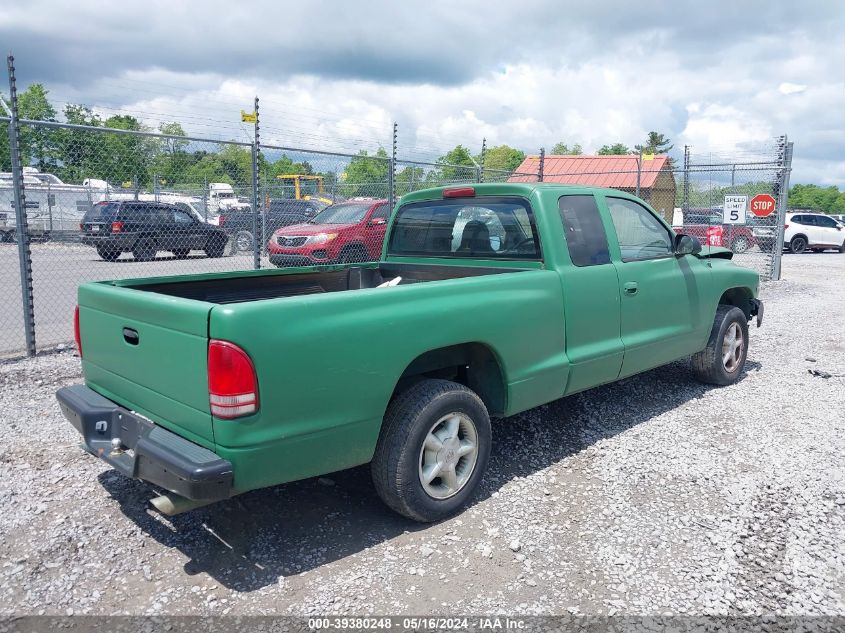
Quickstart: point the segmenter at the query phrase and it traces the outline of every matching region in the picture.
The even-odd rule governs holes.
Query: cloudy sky
[[[608,142],[639,143],[651,129],[661,131],[673,140],[677,151],[689,143],[696,152],[741,153],[764,146],[783,133],[796,143],[792,181],[845,186],[845,5],[839,0],[798,3],[783,1],[640,2],[595,0],[562,2],[533,0],[517,2],[438,0],[265,2],[89,1],[6,0],[0,8],[0,41],[15,54],[20,88],[37,81],[45,83],[56,103],[85,103],[105,113],[133,113],[150,125],[177,119],[193,135],[245,139],[249,132],[237,122],[240,109],[250,109],[254,94],[261,97],[263,140],[298,147],[349,150],[389,145],[392,121],[400,125],[400,155],[427,159],[460,142],[478,151],[483,137],[491,144],[507,143],[531,153],[560,141],[579,143],[589,152]]]

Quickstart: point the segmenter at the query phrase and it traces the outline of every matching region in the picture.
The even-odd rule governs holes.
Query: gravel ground
[[[53,394],[58,387],[81,381],[78,359],[68,352],[0,365],[0,504],[0,614],[371,614],[478,613],[549,614],[845,614],[845,421],[845,333],[841,316],[845,298],[845,255],[829,254],[784,257],[784,281],[765,285],[766,316],[763,328],[753,331],[746,373],[736,385],[719,389],[696,384],[684,361],[547,405],[497,424],[490,470],[474,504],[455,518],[425,527],[390,514],[374,496],[366,467],[252,493],[169,520],[147,510],[150,488],[121,476],[77,448],[78,436],[60,415]],[[839,374],[827,379],[811,376],[808,368]]]

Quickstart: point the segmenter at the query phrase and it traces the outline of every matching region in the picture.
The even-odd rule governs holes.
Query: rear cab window
[[[475,198],[460,198],[414,202],[404,205],[396,212],[388,245],[388,256],[416,256],[420,257],[519,260],[541,260],[540,245],[532,210],[527,200],[515,197],[487,196]]]
[[[565,240],[573,265],[580,267],[607,264],[611,263],[606,233],[600,217],[598,206],[593,195],[569,195],[560,197],[558,202],[564,233]]]

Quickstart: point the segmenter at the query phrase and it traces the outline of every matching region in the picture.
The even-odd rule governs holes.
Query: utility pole
[[[12,167],[17,241],[18,246],[20,281],[21,286],[24,328],[27,356],[36,356],[32,263],[28,229],[28,220],[26,212],[26,201],[22,166],[20,156],[20,130],[14,61],[14,57],[10,54],[7,58],[7,64],[10,94],[10,123],[8,129]]]
[[[541,147],[539,156],[538,175],[538,182],[544,182],[544,171],[545,153],[545,149]]]
[[[636,187],[636,191],[635,195],[638,197],[640,196],[641,176],[641,171],[642,159],[643,153],[641,148],[637,159],[637,170]]]
[[[394,121],[392,129],[392,149],[391,156],[388,167],[388,199],[390,202],[391,210],[396,204],[396,188],[395,186],[398,132],[398,123]]]
[[[253,263],[255,269],[261,269],[261,250],[263,243],[263,237],[260,237],[259,231],[260,227],[258,202],[259,198],[258,189],[259,184],[258,165],[258,155],[260,143],[259,116],[259,99],[257,95],[254,100],[254,141],[252,147],[252,199],[253,221]]]
[[[484,182],[484,170],[486,155],[486,138],[483,138],[482,142],[482,146],[480,156],[480,166],[478,172],[478,183]]]

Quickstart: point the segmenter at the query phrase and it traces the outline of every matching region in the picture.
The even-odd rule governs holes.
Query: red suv
[[[278,267],[371,261],[380,259],[388,219],[391,211],[387,200],[356,198],[327,207],[307,222],[280,228],[274,232],[268,243],[269,261]]]

